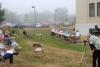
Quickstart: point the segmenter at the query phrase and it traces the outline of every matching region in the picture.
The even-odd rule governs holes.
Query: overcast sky
[[[11,11],[19,13],[19,14],[24,13],[32,12],[34,10],[31,8],[33,4],[35,6],[37,11],[41,12],[46,10],[54,12],[53,11],[57,8],[62,7],[63,8],[67,8],[69,13],[71,14],[75,14],[76,9],[75,0],[0,0],[2,3],[3,7],[9,9]]]

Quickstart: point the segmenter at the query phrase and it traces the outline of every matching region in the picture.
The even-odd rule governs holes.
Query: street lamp
[[[0,5],[0,9],[2,6],[2,0],[1,0]]]
[[[2,3],[0,3],[0,9],[2,7]]]
[[[56,15],[57,17],[57,10],[59,9],[55,9],[55,13],[53,14],[55,14],[54,18],[55,26],[57,25],[57,20],[56,22],[57,18]]]
[[[36,13],[35,6],[32,6],[33,9],[34,7],[34,14],[35,20],[34,18],[35,22],[35,29],[36,27]]]
[[[0,8],[2,8],[2,0],[0,2]]]

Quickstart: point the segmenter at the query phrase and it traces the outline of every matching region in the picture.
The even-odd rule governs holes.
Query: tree
[[[5,22],[16,23],[20,23],[21,21],[20,15],[19,15],[14,12],[10,11],[6,9],[5,10]]]
[[[2,8],[0,3],[0,26],[3,20],[4,22],[5,18],[5,16],[4,18],[5,14],[5,10],[3,9]]]

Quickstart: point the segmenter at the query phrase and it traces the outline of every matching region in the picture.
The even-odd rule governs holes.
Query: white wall
[[[98,25],[100,29],[100,23],[84,23],[82,24],[76,24],[76,31],[78,29],[82,35],[86,35],[89,34],[89,28],[94,28],[96,24],[97,25]]]

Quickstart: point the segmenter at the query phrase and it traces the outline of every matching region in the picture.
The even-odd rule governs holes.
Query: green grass
[[[65,40],[58,39],[60,38],[50,36],[50,30],[48,29],[38,29],[34,30],[30,33],[33,33],[29,36],[34,36],[33,40],[32,38],[31,40],[36,41],[43,44],[54,47],[65,49],[71,50],[78,51],[82,52],[83,50],[82,49],[82,45],[78,44],[70,43],[63,41]],[[43,40],[42,39],[41,41],[39,36],[35,36],[38,32],[39,33],[43,34],[42,38]]]
[[[54,47],[59,48],[71,50],[78,51],[82,52],[83,51],[82,48],[83,46],[79,44],[70,43],[63,41],[65,40],[58,39],[60,38],[50,36],[50,30],[48,29],[38,29],[30,31],[28,33],[30,37],[34,37],[29,39],[32,41],[36,41],[34,42],[42,43],[42,44]],[[17,37],[17,42],[18,40],[19,44],[21,44],[22,47],[26,47],[24,45],[25,41],[26,41],[28,40],[24,37],[23,39],[23,36],[21,32],[21,29],[19,33],[18,31],[17,33],[19,37]],[[40,36],[36,36],[36,34],[39,34],[40,32],[43,36],[42,37],[42,41],[41,38]]]
[[[70,50],[73,51],[73,54],[74,52],[80,53],[78,55],[81,55],[80,52],[81,54],[82,53],[84,46],[83,46],[80,44],[69,43],[65,41],[60,39],[61,38],[51,37],[50,34],[50,29],[38,29],[34,30],[27,30],[28,33],[30,37],[34,37],[32,38],[27,39],[27,38],[23,36],[22,31],[23,30],[19,30],[19,32],[17,29],[17,33],[16,40],[21,47],[22,47],[22,52],[21,50],[20,55],[15,58],[16,64],[40,64],[45,65],[43,64],[48,64],[52,65],[53,64],[58,64],[58,66],[61,62],[63,66],[64,64],[65,66],[63,67],[72,67],[76,66],[74,67],[80,67],[76,64],[72,65],[69,64],[69,66],[66,65],[67,61],[68,62],[72,62],[69,60],[73,60],[73,58],[69,57],[69,54],[68,57],[66,53],[67,49],[69,52]],[[32,44],[29,44],[28,46],[27,42],[29,42],[29,41],[41,43],[46,47],[44,48],[51,48],[46,51],[46,56],[45,56],[41,58],[34,57],[32,53]],[[43,36],[42,35],[43,39],[44,40],[40,40],[40,37],[35,35],[39,33],[41,33]],[[65,51],[65,54],[63,56],[59,54],[61,53],[57,52],[60,51],[61,50]],[[58,50],[56,53],[56,51],[54,52],[53,50]],[[60,61],[59,61],[60,59],[59,58],[63,59]],[[66,62],[66,63],[62,63],[64,62]],[[43,67],[45,66],[40,66],[42,67]],[[78,54],[75,53],[76,55]],[[35,66],[38,67],[39,67],[39,66]],[[80,59],[79,57],[78,59]],[[50,51],[51,50],[53,51]]]
[[[62,40],[58,39],[54,37],[48,37],[47,39],[42,42],[43,43],[44,43],[51,46],[59,48],[72,50],[78,51],[82,51],[82,46],[74,44],[72,44],[65,42]]]

